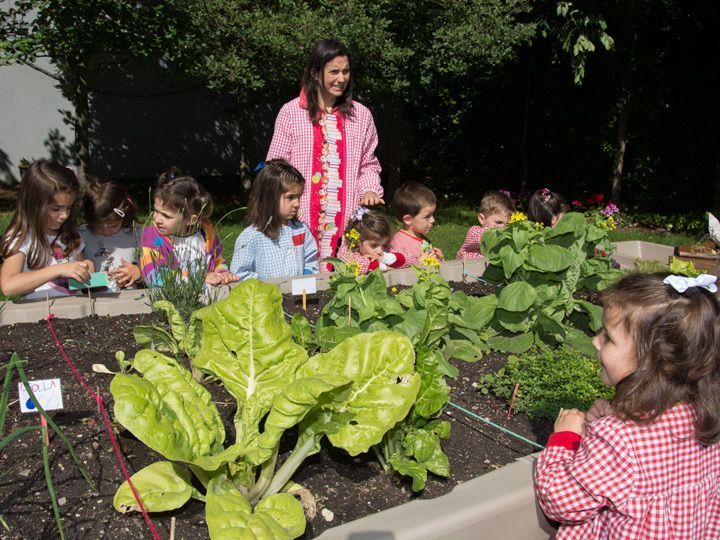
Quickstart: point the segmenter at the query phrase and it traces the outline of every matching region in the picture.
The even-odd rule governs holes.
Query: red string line
[[[55,317],[54,313],[50,313],[47,318],[47,323],[57,346],[60,351],[62,356],[70,368],[77,379],[97,403],[100,411],[103,417],[105,428],[108,434],[121,470],[125,478],[128,483],[132,493],[155,540],[161,540],[160,536],[153,524],[131,480],[127,470],[118,444],[113,434],[109,418],[103,402],[102,394],[93,391],[76,368],[64,349],[51,323],[51,319]]]

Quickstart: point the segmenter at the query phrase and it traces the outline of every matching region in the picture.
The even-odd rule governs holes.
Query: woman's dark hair
[[[300,185],[304,187],[305,181],[301,173],[284,159],[275,159],[266,162],[254,181],[248,204],[248,211],[246,217],[247,223],[256,227],[261,232],[273,240],[277,238],[283,224],[283,220],[279,213],[279,202],[282,195],[287,192],[294,186]]]
[[[683,294],[663,282],[665,274],[638,274],[630,274],[601,293],[604,307],[615,322],[621,324],[633,341],[636,366],[635,371],[617,383],[615,395],[611,403],[619,416],[641,423],[650,423],[668,409],[679,403],[686,403],[693,406],[696,414],[695,430],[698,441],[708,445],[720,441],[720,305],[717,298],[707,290],[699,287],[690,287]]]
[[[307,102],[307,108],[310,120],[315,124],[319,121],[321,113],[318,97],[323,83],[318,81],[318,76],[322,82],[324,75],[324,69],[327,63],[339,56],[347,57],[349,65],[351,61],[351,57],[348,49],[344,44],[334,39],[326,39],[316,42],[302,77],[301,85],[304,90]],[[352,72],[342,95],[336,99],[335,104],[343,115],[351,117],[353,105],[352,96],[353,79]]]
[[[51,243],[46,237],[45,232],[48,210],[56,193],[68,193],[78,195],[80,188],[75,173],[70,169],[53,161],[42,159],[33,162],[23,175],[18,193],[16,210],[8,226],[0,239],[0,254],[5,258],[17,253],[20,246],[27,236],[30,235],[30,246],[26,260],[27,267],[32,270],[46,266],[52,253]],[[65,246],[66,256],[80,245],[81,239],[76,227],[78,205],[74,204],[68,216],[56,236]]]
[[[154,198],[158,198],[168,207],[185,215],[188,219],[192,216],[197,216],[197,223],[199,224],[209,220],[213,210],[213,201],[211,195],[191,176],[182,175],[181,171],[175,167],[171,167],[159,177],[153,194]]]
[[[381,212],[374,210],[368,210],[359,218],[354,218],[348,223],[347,230],[356,229],[360,236],[359,242],[368,241],[377,241],[384,240],[387,244],[392,236],[392,227],[390,221],[386,215]]]
[[[91,229],[95,229],[101,223],[111,218],[122,217],[122,227],[126,228],[132,225],[137,213],[137,207],[123,184],[116,180],[95,177],[85,189],[83,197],[83,208],[86,221]]]
[[[547,227],[551,227],[553,218],[568,211],[570,207],[564,197],[546,188],[544,188],[535,192],[531,197],[528,204],[528,217],[530,221],[541,223]]]

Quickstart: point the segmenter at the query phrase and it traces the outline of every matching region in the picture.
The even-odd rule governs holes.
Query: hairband
[[[255,174],[259,172],[266,164],[266,162],[264,161],[260,161],[257,165],[253,171],[253,174]]]
[[[543,188],[541,194],[542,199],[544,203],[547,203],[550,199],[552,194],[550,190],[547,188]]]
[[[359,206],[355,212],[353,216],[354,221],[355,220],[362,220],[363,216],[370,212],[370,210],[362,206]]]
[[[125,212],[121,210],[118,208],[113,208],[113,212],[115,213],[122,218],[125,218]]]
[[[668,275],[663,281],[663,283],[669,285],[679,293],[683,293],[688,289],[694,287],[700,287],[705,289],[712,293],[717,292],[718,288],[716,284],[717,276],[706,274],[701,274],[695,278],[677,275]]]

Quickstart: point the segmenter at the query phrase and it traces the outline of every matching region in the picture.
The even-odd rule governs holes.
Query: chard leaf
[[[585,218],[583,214],[578,212],[569,212],[563,216],[554,228],[548,228],[544,230],[546,238],[551,238],[560,236],[571,233],[575,236],[583,235],[585,228]]]
[[[532,286],[525,282],[521,281],[517,281],[509,284],[501,290],[498,299],[497,308],[513,312],[525,312],[532,306],[536,299],[537,294]]]
[[[400,323],[393,325],[392,330],[395,332],[400,333],[408,337],[414,344],[418,342],[425,326],[425,322],[427,317],[427,310],[420,310],[410,309],[403,314],[403,319]]]
[[[206,520],[211,540],[291,540],[305,533],[305,518],[301,503],[288,493],[275,494],[259,502],[254,510],[244,496],[238,492],[224,474],[220,474],[209,480],[206,501]]]
[[[455,358],[469,362],[475,362],[481,359],[488,349],[486,345],[479,340],[474,341],[460,340],[455,340],[451,339],[446,342],[446,346],[444,352],[448,358]]]
[[[499,335],[491,337],[488,341],[490,348],[503,352],[519,354],[528,350],[534,345],[534,335],[531,333],[525,333],[512,336]]]
[[[254,279],[250,279],[233,288],[229,297],[210,306],[202,313],[203,337],[200,351],[193,360],[193,364],[219,378],[238,403],[238,417],[248,399],[253,399],[257,424],[269,409],[274,398],[294,379],[297,368],[307,360],[307,352],[291,340],[291,327],[285,322],[282,307],[282,298],[278,288]],[[244,440],[254,434],[238,433],[238,441]]]
[[[372,334],[361,334],[347,339],[330,352],[313,356],[298,370],[298,377],[323,377],[330,375],[340,375],[353,382],[346,399],[332,408],[335,413],[351,413],[352,421],[345,424],[336,433],[327,435],[333,445],[344,449],[352,455],[367,452],[370,447],[380,442],[385,432],[406,416],[416,397],[420,384],[420,377],[414,370],[414,350],[408,338],[392,332],[380,332]]]
[[[184,320],[179,311],[172,302],[165,300],[160,300],[152,303],[153,309],[164,312],[171,329],[172,335],[179,344],[185,339],[187,328]]]
[[[299,313],[295,313],[292,318],[290,323],[292,339],[299,345],[304,348],[307,349],[312,341],[312,329],[310,323],[306,317]]]
[[[534,244],[529,249],[527,261],[529,265],[541,271],[548,272],[559,272],[569,267],[575,260],[573,252],[566,248],[555,245],[546,245]]]
[[[331,350],[343,341],[351,337],[359,334],[363,332],[359,327],[351,326],[335,327],[337,326],[326,326],[316,330],[316,340],[322,352],[326,352]]]
[[[530,324],[528,314],[524,312],[515,312],[498,309],[496,312],[496,321],[501,327],[511,332],[516,333],[524,332],[529,330]]]
[[[413,460],[399,454],[393,454],[388,461],[388,464],[401,475],[412,477],[412,490],[417,492],[422,490],[425,488],[427,477],[427,467]]]
[[[146,512],[162,512],[176,509],[182,507],[191,497],[196,492],[190,481],[190,473],[176,464],[166,461],[160,461],[152,464],[142,469],[131,476],[131,480],[141,499]],[[113,504],[116,510],[123,513],[140,510],[130,488],[129,484],[126,480],[115,493]]]
[[[160,351],[166,351],[176,357],[179,352],[179,345],[173,336],[161,327],[152,325],[138,325],[133,328],[133,335],[137,344],[150,347],[151,346]]]
[[[195,311],[191,314],[185,337],[180,345],[192,360],[199,352],[201,344],[203,330],[202,323],[202,315],[209,309],[206,307]]]
[[[173,359],[155,351],[141,349],[133,359],[133,367],[143,375],[142,379],[136,375],[116,374],[111,383],[110,389],[114,399],[114,410],[116,419],[146,445],[171,460],[196,463],[199,458],[222,452],[225,436],[224,427],[209,392],[193,379],[191,373]]]
[[[420,387],[413,409],[413,416],[428,418],[432,417],[442,409],[449,400],[450,388],[445,381],[445,374],[444,366],[447,362],[439,350],[422,347],[418,350],[417,361],[417,370],[420,374],[421,380]],[[457,374],[457,370],[454,371],[453,377]]]
[[[597,352],[592,343],[592,338],[576,328],[568,327],[565,342],[566,345],[586,354],[591,356],[596,354]]]

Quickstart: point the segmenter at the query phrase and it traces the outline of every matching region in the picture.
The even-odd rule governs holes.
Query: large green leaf
[[[534,335],[531,333],[526,333],[513,336],[507,336],[499,335],[491,337],[488,341],[490,348],[503,352],[519,354],[528,350],[534,345]]]
[[[499,256],[502,263],[505,278],[509,280],[515,271],[522,266],[526,257],[524,250],[519,252],[512,245],[504,245],[499,251]],[[521,233],[526,231],[517,231]]]
[[[190,482],[190,473],[176,464],[166,461],[160,461],[152,464],[142,469],[131,476],[131,480],[142,501],[144,508],[147,512],[162,512],[176,509],[181,507],[197,492]],[[113,504],[116,510],[123,513],[140,510],[130,488],[129,484],[126,480],[117,491],[114,497]]]
[[[537,296],[535,289],[527,283],[522,281],[517,281],[508,285],[501,290],[498,297],[497,308],[513,312],[523,312],[528,310],[533,304]]]
[[[152,347],[159,351],[166,351],[176,357],[179,353],[179,345],[177,341],[172,335],[163,328],[152,325],[138,325],[133,328],[133,335],[137,344],[144,346]]]
[[[203,337],[200,351],[193,361],[194,365],[218,377],[238,402],[238,416],[248,398],[254,400],[256,414],[263,415],[268,411],[273,400],[295,377],[295,372],[307,359],[306,351],[291,340],[291,328],[285,321],[282,309],[282,297],[277,287],[250,278],[233,289],[227,298],[209,307],[201,316],[203,327]],[[242,440],[250,434],[238,433],[238,440]]]
[[[546,272],[559,272],[569,267],[575,259],[573,252],[566,248],[556,245],[545,245],[535,244],[530,247],[528,252],[527,263],[538,270]]]
[[[153,309],[164,312],[170,327],[173,336],[178,343],[181,343],[185,338],[187,330],[185,321],[179,311],[172,302],[165,300],[159,300],[152,303]]]
[[[225,434],[222,422],[209,392],[193,379],[191,373],[173,359],[153,350],[140,350],[133,360],[133,367],[143,374],[142,378],[135,375],[116,374],[111,383],[110,389],[115,401],[114,410],[116,419],[146,445],[172,460],[196,463],[198,458],[222,452]]]
[[[333,408],[337,413],[350,413],[353,420],[328,437],[334,446],[343,448],[352,455],[366,452],[370,447],[380,442],[385,432],[406,416],[416,397],[420,383],[420,377],[414,370],[414,350],[408,338],[392,332],[380,332],[371,334],[361,334],[347,339],[330,352],[316,355],[309,359],[298,371],[298,377],[323,377],[327,375],[340,375],[353,382],[346,399]]]
[[[589,323],[590,329],[594,332],[599,331],[602,326],[602,321],[603,309],[602,307],[583,300],[577,300],[576,303],[583,311],[589,315]]]
[[[206,520],[211,540],[292,540],[304,534],[306,525],[304,513],[301,503],[288,493],[275,494],[262,500],[253,510],[245,497],[237,491],[230,480],[222,473],[209,480],[206,500]]]

